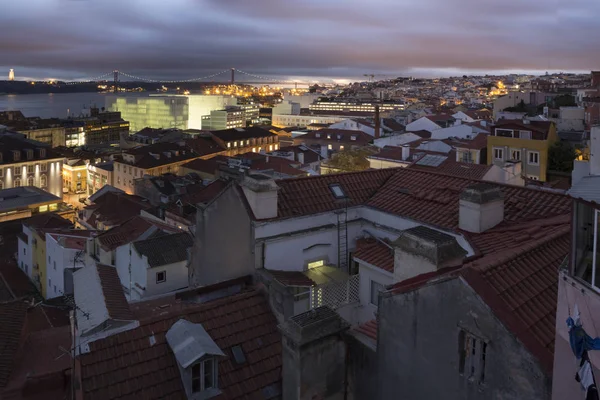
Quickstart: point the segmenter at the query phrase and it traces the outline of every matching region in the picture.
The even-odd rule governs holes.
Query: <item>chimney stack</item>
[[[410,153],[410,146],[407,144],[406,144],[402,146],[402,160],[405,161],[409,159]]]
[[[375,139],[376,139],[380,138],[381,122],[379,109],[379,105],[376,105],[375,108],[375,118],[374,116],[375,122],[375,130],[374,135]]]
[[[327,307],[323,306],[292,317],[278,327],[284,338],[282,342],[282,398],[290,400],[342,399],[345,391],[346,345],[341,334],[348,329],[349,325],[334,311]]]
[[[405,230],[397,240],[393,242],[394,250],[394,281],[399,282],[421,274],[436,271],[442,268],[460,264],[467,253],[459,244],[454,236],[423,226],[417,226],[412,228]]]
[[[504,196],[499,187],[486,183],[477,183],[466,188],[460,193],[459,208],[459,228],[466,231],[474,233],[481,233],[497,225],[503,221],[504,217]]]
[[[242,187],[243,191],[254,214],[257,219],[277,218],[278,206],[277,192],[279,188],[271,177],[261,174],[250,174],[243,177]]]

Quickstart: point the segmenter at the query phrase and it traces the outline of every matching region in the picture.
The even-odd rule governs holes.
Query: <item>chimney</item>
[[[375,130],[374,135],[375,139],[378,139],[380,137],[381,123],[380,116],[379,107],[377,104],[375,107],[375,117],[374,115],[375,123]]]
[[[297,154],[297,160],[300,164],[304,164],[304,153],[300,152],[298,153]]]
[[[327,307],[320,307],[295,316],[278,326],[284,338],[282,342],[282,398],[289,400],[341,399],[345,393],[346,369],[346,346],[341,334],[350,327],[336,312]]]
[[[455,265],[460,264],[467,253],[458,243],[455,237],[445,233],[423,226],[418,226],[405,230],[397,240],[393,242],[394,250],[394,281],[399,282],[421,274],[436,271],[442,268]]]
[[[522,124],[529,125],[530,123],[530,122],[525,116],[522,121],[524,123]]]
[[[459,228],[466,231],[474,233],[481,233],[497,225],[503,221],[504,217],[504,195],[498,186],[486,183],[477,183],[466,188],[461,192],[459,203]]]
[[[321,149],[320,154],[321,152],[321,156],[323,159],[327,159],[329,158],[327,146],[325,145],[321,145]]]
[[[402,146],[402,160],[406,161],[407,160],[409,159],[410,155],[410,146],[407,144],[406,144]]]
[[[279,188],[270,176],[255,173],[244,176],[242,184],[243,191],[254,214],[257,219],[277,218],[278,210],[277,192]]]

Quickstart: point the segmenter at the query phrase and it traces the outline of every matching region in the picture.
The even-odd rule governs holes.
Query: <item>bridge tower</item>
[[[119,76],[119,72],[118,70],[114,70],[113,72],[114,76],[114,93],[118,93],[118,86]]]
[[[231,85],[234,85],[235,83],[235,68],[231,68]]]

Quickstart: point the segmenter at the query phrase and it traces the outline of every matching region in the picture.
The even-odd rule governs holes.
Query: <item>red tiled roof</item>
[[[212,136],[199,136],[185,141],[186,145],[192,149],[200,156],[205,156],[213,154],[217,154],[227,150],[214,140]]]
[[[434,114],[426,115],[425,118],[429,119],[429,120],[434,122],[443,121],[456,120],[453,116],[449,114],[440,113],[438,114]]]
[[[134,320],[134,318],[124,294],[116,268],[111,266],[100,264],[96,265],[106,306],[110,318],[114,320]]]
[[[288,286],[315,286],[315,282],[302,272],[300,271],[286,271],[272,270],[268,270],[268,273],[276,280],[282,284]]]
[[[289,179],[276,181],[279,187],[278,198],[278,217],[292,217],[329,211],[345,207],[346,203],[335,198],[329,186],[334,183],[339,184],[348,197],[347,205],[352,206],[362,204],[368,200],[381,186],[387,180],[396,173],[397,169],[382,169],[359,172],[346,173]]]
[[[377,341],[377,337],[378,323],[376,319],[373,319],[355,328],[355,331],[359,332],[372,339],[376,341]]]
[[[6,303],[0,303],[0,388],[4,387],[7,383],[13,369],[13,363],[19,347],[24,328],[27,311],[29,304],[27,301],[19,300]]]
[[[484,133],[478,133],[474,138],[470,140],[464,139],[448,140],[444,140],[444,142],[456,148],[467,149],[479,150],[483,149],[487,147],[487,141],[488,135]]]
[[[410,168],[399,168],[394,170],[394,175],[384,183],[366,203],[367,205],[395,215],[399,215],[424,223],[448,229],[456,229],[458,225],[458,205],[460,192],[470,185],[478,181],[422,171]],[[560,215],[569,214],[571,209],[571,202],[568,196],[515,186],[495,184],[500,187],[505,197],[505,219],[498,227],[539,219],[548,218]]]
[[[212,158],[206,160],[200,159],[196,159],[187,163],[183,164],[182,167],[185,168],[210,174],[214,175],[218,168],[220,163],[226,163],[229,157],[219,155]]]
[[[367,239],[357,244],[358,250],[353,255],[353,257],[360,260],[391,273],[394,273],[394,250],[390,246],[385,244],[380,241],[373,239]]]
[[[309,139],[313,141],[321,141],[325,142],[329,141],[349,143],[357,145],[363,145],[369,143],[375,139],[372,136],[360,130],[333,129],[329,128],[326,128],[315,131],[311,131],[303,135],[294,138],[294,142],[300,143],[304,140]],[[356,140],[350,138],[354,136]],[[331,138],[327,138],[329,134]]]
[[[481,180],[493,166],[491,165],[464,163],[457,162],[449,157],[438,166],[432,166],[422,165],[414,163],[407,167],[410,168],[425,171],[430,171],[458,177]]]
[[[553,360],[555,333],[555,322],[557,298],[558,268],[568,255],[570,248],[570,228],[568,224],[552,233],[542,236],[539,240],[531,241],[519,248],[492,256],[483,257],[468,264],[461,273],[465,279],[489,306],[506,327],[514,333],[530,352],[537,357],[547,372],[551,373],[553,366]]]
[[[281,336],[277,328],[277,321],[271,311],[267,301],[260,292],[252,290],[203,304],[199,304],[174,312],[164,312],[142,320],[138,328],[90,343],[90,353],[81,355],[83,398],[95,400],[120,399],[177,399],[186,398],[177,362],[165,338],[165,334],[174,323],[182,318],[194,323],[201,323],[211,337],[227,357],[219,362],[219,388],[222,393],[215,399],[264,399],[263,389],[274,385],[280,391],[281,379]],[[246,364],[239,365],[233,362],[231,347],[240,344],[246,358]],[[156,343],[151,345],[149,339],[153,335]]]
[[[23,221],[23,224],[29,227],[34,229],[49,228],[62,228],[69,227],[73,225],[71,221],[67,220],[56,214],[52,213],[44,213],[29,218]]]
[[[169,232],[179,232],[179,230],[173,227],[138,215],[131,218],[120,225],[114,227],[104,232],[97,236],[97,239],[105,250],[113,250],[119,247],[135,240],[151,228],[155,227],[161,230]]]
[[[91,206],[86,206],[85,209],[93,209],[92,215],[86,222],[94,225],[96,220],[110,226],[118,225],[123,223],[135,215],[139,215],[140,211],[150,209],[152,205],[140,197],[123,193],[113,192],[107,192],[95,200],[95,204]]]
[[[187,195],[182,197],[182,201],[194,204],[201,203],[208,203],[229,185],[229,181],[219,179],[212,182],[201,190],[193,194]],[[173,209],[178,206],[172,206]]]
[[[295,154],[301,153],[304,154],[304,163],[307,164],[311,163],[316,162],[322,159],[321,155],[317,152],[305,146],[301,145],[297,145],[293,146],[288,146],[282,147],[278,150],[284,152],[292,152]]]

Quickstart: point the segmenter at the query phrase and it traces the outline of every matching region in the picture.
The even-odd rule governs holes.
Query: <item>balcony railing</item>
[[[348,279],[343,281],[335,281],[315,286],[311,288],[310,304],[311,309],[322,306],[327,306],[333,309],[336,309],[345,305],[359,302],[359,295],[360,275],[353,275],[348,277]]]

